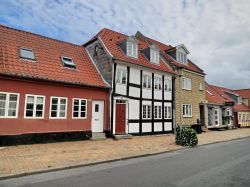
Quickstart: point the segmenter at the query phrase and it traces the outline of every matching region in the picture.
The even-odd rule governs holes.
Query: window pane
[[[162,114],[161,116],[162,111],[162,107],[161,106],[157,107],[159,108],[159,118],[162,118]]]
[[[37,97],[37,104],[43,104],[43,102],[44,98],[42,97]]]
[[[149,105],[146,107],[148,108],[147,112],[148,110],[147,116],[148,114],[147,118],[151,118],[151,106]]]
[[[15,102],[10,102],[9,104],[9,108],[12,109],[16,109],[17,103]],[[1,108],[1,107],[0,106],[0,108]]]
[[[3,108],[5,108],[6,102],[7,101],[4,101],[0,100],[0,109]]]
[[[81,100],[81,105],[86,105],[86,101],[85,100]]]
[[[1,109],[0,107],[0,116],[5,116],[5,109]]]
[[[74,105],[79,105],[79,100],[78,99],[74,99]]]
[[[66,107],[66,105],[60,105],[60,111],[65,111]]]
[[[81,111],[86,111],[86,106],[81,106]]]
[[[9,110],[8,112],[8,116],[12,116],[10,117],[16,116],[16,110]]]
[[[37,104],[36,109],[37,110],[43,110],[43,104]]]
[[[73,112],[73,117],[78,117],[78,113],[80,112]]]
[[[37,110],[36,113],[36,117],[42,117],[43,112],[41,111],[43,110]]]
[[[26,117],[33,117],[33,110],[26,110]]]
[[[34,106],[34,104],[31,104],[27,103],[26,108],[27,109],[29,110],[33,110]]]
[[[65,117],[65,112],[63,111],[61,111],[59,115],[61,117]]]
[[[35,60],[35,56],[33,51],[31,50],[24,49],[20,49],[20,57],[24,58],[28,58],[34,60]]]
[[[34,103],[34,97],[32,96],[28,96],[27,99],[27,103]]]
[[[17,95],[11,94],[10,95],[10,99],[8,100],[13,101],[17,101]]]
[[[55,111],[51,111],[51,117],[57,117],[57,112]]]
[[[61,101],[61,104],[66,104],[66,99],[61,99],[60,103]]]
[[[5,101],[6,99],[6,94],[4,94],[0,93],[0,100]]]
[[[95,112],[99,112],[99,104],[95,104]]]
[[[86,112],[81,112],[81,117],[86,117]]]
[[[79,106],[74,106],[74,111],[78,111],[79,110]]]
[[[53,110],[57,110],[57,105],[52,105],[51,108]]]
[[[148,88],[151,88],[151,84],[152,80],[151,76],[148,76]]]
[[[58,100],[58,98],[52,98],[52,104],[57,104]]]

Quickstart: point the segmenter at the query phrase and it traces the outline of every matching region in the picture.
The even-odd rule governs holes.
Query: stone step
[[[119,135],[114,135],[114,137],[116,140],[127,139],[132,139],[133,136],[130,134],[123,134]]]
[[[97,132],[99,133],[94,132],[93,134],[92,132],[92,138],[90,139],[95,140],[103,140],[107,139],[106,134],[105,133],[101,133]]]

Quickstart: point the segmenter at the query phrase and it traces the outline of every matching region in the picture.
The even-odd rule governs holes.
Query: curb
[[[0,181],[9,179],[21,177],[33,175],[46,173],[64,170],[78,168],[82,167],[91,166],[108,163],[119,161],[122,161],[136,158],[153,156],[171,152],[182,150],[189,149],[189,147],[182,147],[177,149],[164,151],[155,153],[149,153],[140,155],[132,156],[121,158],[96,162],[84,164],[75,165],[63,167],[48,169],[37,171],[20,173],[18,174],[4,176],[0,177]],[[250,136],[246,136],[248,137],[235,138],[235,139],[221,141],[215,142],[199,145],[195,146],[198,147],[196,148],[208,145],[226,142],[234,140],[239,140],[249,138]]]

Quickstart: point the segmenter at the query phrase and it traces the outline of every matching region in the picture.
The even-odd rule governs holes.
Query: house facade
[[[239,127],[250,126],[249,122],[248,121],[249,118],[248,117],[250,114],[250,107],[246,105],[248,103],[243,103],[245,102],[247,102],[247,96],[242,93],[239,92],[241,91],[236,91],[226,88],[217,86],[213,86],[213,87],[217,92],[226,97],[227,96],[228,96],[233,100],[235,104],[233,108],[234,110],[234,124],[236,128]],[[245,98],[244,102],[243,101],[243,97],[245,97]]]
[[[182,44],[175,47],[161,43],[161,42],[154,40],[145,36],[141,33],[137,32],[136,36],[141,39],[150,44],[156,44],[160,49],[161,55],[167,64],[168,63],[175,72],[176,73],[174,81],[175,82],[174,86],[175,108],[175,121],[174,119],[176,125],[191,125],[199,123],[203,125],[205,124],[205,112],[204,108],[205,100],[205,73],[196,65],[192,61],[188,59],[188,54],[190,53],[186,47]]]
[[[79,132],[88,133],[90,137],[93,132],[104,132],[108,130],[109,126],[109,85],[102,79],[85,49],[81,46],[56,40],[31,33],[10,28],[4,26],[0,26],[0,41],[1,45],[0,52],[0,136],[12,136],[28,134],[38,134],[74,132]]]
[[[226,128],[231,129],[233,126],[233,116],[234,112],[233,110],[234,102],[230,97],[225,95],[223,96],[221,95],[213,89],[213,85],[206,83],[205,88],[205,94],[206,101],[205,110],[206,114],[205,123],[207,128]]]
[[[111,134],[115,135],[120,134],[133,134],[137,135],[150,134],[155,134],[173,132],[173,105],[174,101],[173,92],[173,82],[174,72],[161,56],[159,47],[156,45],[151,45],[133,36],[128,36],[108,29],[104,29],[97,34],[97,35],[84,45],[96,64],[99,71],[108,83],[112,85],[111,98],[110,97],[111,105]]]

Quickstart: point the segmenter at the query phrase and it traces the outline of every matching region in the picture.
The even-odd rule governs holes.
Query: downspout
[[[173,76],[172,87],[172,93],[173,107],[173,113],[172,118],[173,116],[173,131],[175,135],[176,133],[176,108],[175,93],[176,95],[175,91],[175,87],[176,75]]]

